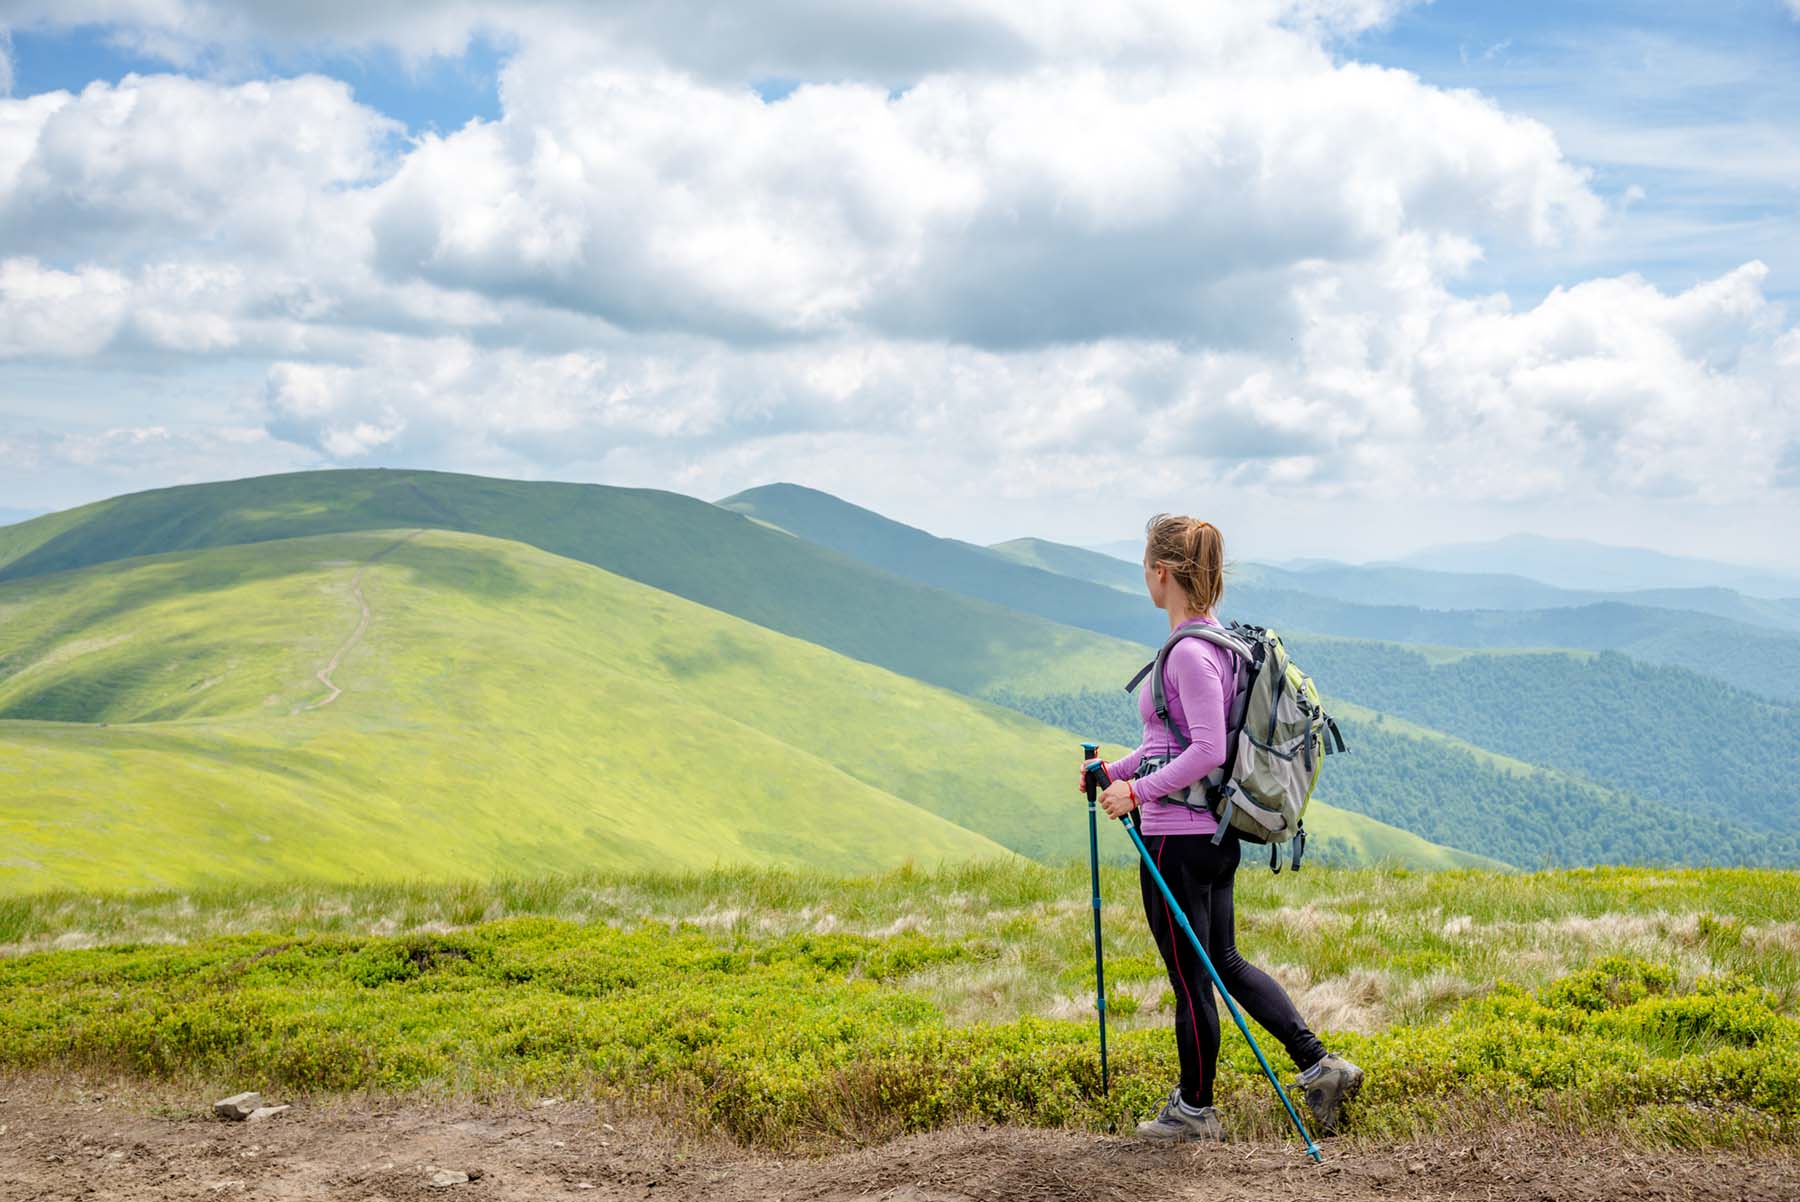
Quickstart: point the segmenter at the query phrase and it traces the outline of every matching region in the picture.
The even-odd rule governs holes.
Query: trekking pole
[[[1126,813],[1120,820],[1168,906],[1173,918],[1188,938],[1235,1022],[1247,1041],[1314,1161],[1322,1163],[1322,1155],[1250,1031],[1241,1013],[1225,987],[1204,947],[1162,876],[1130,816]],[[1099,770],[1098,766],[1089,771],[1089,788],[1091,793]]]
[[[1090,841],[1090,863],[1096,970],[1096,1005],[1098,1016],[1103,1095],[1109,1095],[1109,1078],[1106,1031],[1106,1008],[1103,965],[1100,881],[1098,867],[1096,792],[1096,771],[1086,773],[1086,791]],[[1083,743],[1084,764],[1097,756],[1098,744]]]

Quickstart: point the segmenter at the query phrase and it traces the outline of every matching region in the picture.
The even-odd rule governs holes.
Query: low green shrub
[[[995,1021],[953,1027],[934,1003],[902,986],[912,973],[996,964],[1006,953],[1004,940],[795,933],[761,939],[651,923],[628,929],[532,917],[390,938],[339,935],[235,936],[184,946],[117,947],[0,958],[0,1067],[70,1065],[156,1077],[195,1075],[265,1091],[591,1089],[661,1101],[743,1141],[777,1147],[820,1138],[865,1140],[964,1120],[1116,1129],[1154,1108],[1177,1074],[1173,1042],[1166,1028],[1114,1031],[1111,1095],[1101,1095],[1093,1023],[995,1015]],[[1418,1134],[1461,1114],[1535,1116],[1667,1143],[1732,1146],[1792,1138],[1800,1128],[1800,1023],[1748,975],[1728,974],[1683,983],[1670,965],[1610,956],[1533,991],[1502,982],[1431,1024],[1329,1038],[1370,1073],[1352,1125],[1372,1135]],[[1239,1135],[1280,1137],[1287,1121],[1244,1042],[1225,1017],[1219,1100]],[[1278,1044],[1258,1031],[1270,1059],[1291,1076]],[[1115,1015],[1130,1013],[1123,993],[1111,1000]]]

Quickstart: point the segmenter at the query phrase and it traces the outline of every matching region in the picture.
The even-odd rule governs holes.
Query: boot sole
[[[1185,1132],[1178,1134],[1149,1133],[1140,1129],[1136,1132],[1137,1138],[1153,1142],[1169,1143],[1178,1142],[1205,1142],[1222,1143],[1227,1142],[1223,1136],[1214,1136],[1193,1132]]]

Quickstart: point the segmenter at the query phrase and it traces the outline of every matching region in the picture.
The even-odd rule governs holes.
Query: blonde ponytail
[[[1212,614],[1222,597],[1224,589],[1224,555],[1222,534],[1211,523],[1190,517],[1158,514],[1146,524],[1147,553],[1151,563],[1164,563],[1187,597],[1189,609],[1198,614]]]

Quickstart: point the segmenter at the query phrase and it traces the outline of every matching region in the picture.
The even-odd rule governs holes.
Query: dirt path
[[[343,657],[361,638],[369,625],[371,610],[361,590],[361,582],[364,574],[374,563],[423,531],[414,531],[371,555],[357,570],[352,577],[350,591],[360,606],[360,617],[356,628],[334,654],[326,665],[315,673],[316,677],[329,691],[328,695],[319,700],[300,707],[295,713],[320,708],[336,700],[342,691],[330,679]]]
[[[1291,1145],[1159,1146],[1070,1132],[969,1128],[906,1138],[878,1147],[813,1159],[774,1159],[715,1141],[678,1139],[655,1125],[573,1102],[501,1106],[343,1103],[300,1105],[283,1117],[256,1124],[215,1121],[190,1099],[17,1079],[0,1083],[0,1200],[85,1198],[129,1202],[170,1199],[498,1202],[661,1200],[672,1202],[770,1202],[780,1199],[856,1202],[1027,1202],[1314,1199],[1458,1199],[1671,1202],[1677,1199],[1800,1199],[1800,1156],[1642,1152],[1597,1140],[1556,1139],[1517,1130],[1387,1147],[1327,1144],[1327,1164],[1314,1167]],[[431,1175],[444,1170],[468,1174],[470,1182],[434,1188]]]

